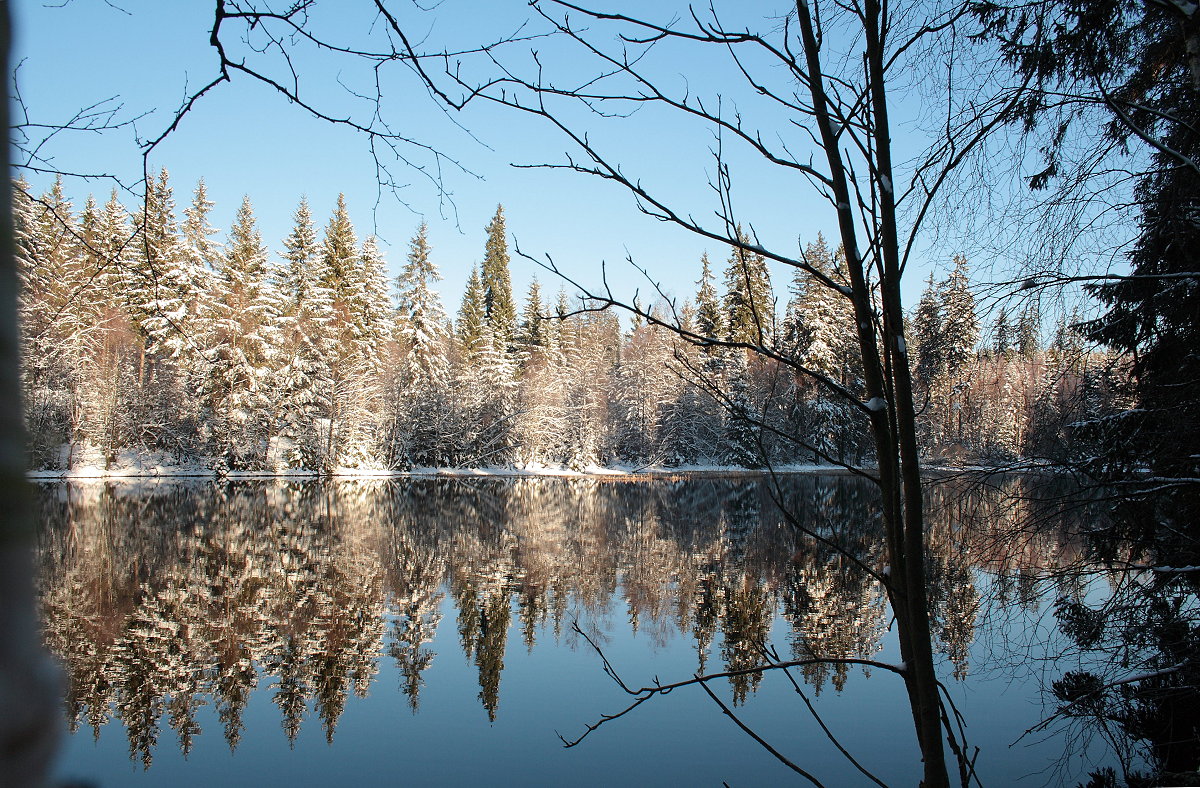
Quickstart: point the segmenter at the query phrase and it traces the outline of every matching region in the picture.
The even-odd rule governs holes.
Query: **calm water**
[[[881,588],[828,545],[796,536],[775,505],[778,496],[805,526],[877,567],[883,567],[872,488],[850,477],[796,477],[775,490],[765,481],[738,479],[634,482],[436,479],[284,483],[275,481],[48,484],[40,487],[42,600],[48,641],[70,675],[60,775],[99,785],[562,785],[765,785],[794,782],[796,777],[739,730],[698,686],[654,699],[565,750],[556,733],[571,738],[629,702],[574,624],[595,641],[624,680],[635,686],[759,664],[762,643],[789,657],[855,657],[899,661]],[[1095,761],[1066,760],[1059,736],[1009,745],[1044,714],[1039,686],[1066,668],[1039,659],[1057,652],[1046,604],[1063,588],[1044,588],[1038,573],[1072,555],[1072,543],[1049,529],[1014,543],[989,537],[1015,512],[1003,496],[947,488],[932,496],[937,638],[944,676],[965,716],[984,784],[1054,783]],[[886,671],[824,667],[791,672],[806,698],[847,749],[888,785],[914,785],[920,770],[902,685]],[[831,745],[787,677],[779,673],[711,683],[741,719],[829,786],[868,783]]]

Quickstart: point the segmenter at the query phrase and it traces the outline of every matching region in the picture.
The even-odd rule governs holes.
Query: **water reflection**
[[[349,696],[397,690],[373,687],[382,660],[392,660],[401,678],[398,690],[416,713],[427,671],[441,657],[430,648],[439,629],[454,623],[462,652],[478,673],[478,699],[490,721],[500,715],[505,654],[511,647],[535,649],[537,638],[569,639],[572,619],[603,640],[606,621],[622,615],[630,628],[663,645],[679,637],[694,641],[698,670],[737,669],[758,665],[777,611],[790,629],[787,639],[795,657],[871,657],[879,651],[889,616],[881,587],[834,546],[842,547],[874,570],[883,569],[878,517],[871,487],[850,477],[803,477],[775,490],[765,482],[722,479],[629,483],[591,481],[438,479],[313,483],[267,482],[51,485],[41,487],[41,593],[48,644],[63,660],[69,676],[67,714],[72,730],[118,720],[128,735],[130,758],[149,768],[163,725],[175,731],[185,756],[201,733],[196,710],[211,704],[231,749],[243,734],[243,712],[252,693],[270,693],[289,742],[315,717],[331,742]],[[1017,551],[962,523],[981,518],[999,531],[1017,515],[989,509],[999,496],[948,489],[932,495],[935,517],[931,542],[937,637],[957,676],[965,677],[980,604],[972,566],[998,571],[1039,566],[1021,557],[1057,561],[1065,540],[1043,530],[1030,534]],[[807,667],[803,678],[819,693],[828,684],[840,692],[853,672],[845,665]],[[802,538],[778,515],[777,494],[818,539]],[[741,703],[759,687],[760,675],[732,677],[733,702]],[[1021,573],[1015,572],[1011,590],[1018,599],[1023,595]]]

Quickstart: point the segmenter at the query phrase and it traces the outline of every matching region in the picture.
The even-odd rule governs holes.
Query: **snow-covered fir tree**
[[[442,278],[431,257],[426,224],[422,222],[411,242],[407,262],[397,281],[397,326],[403,360],[403,371],[400,377],[400,424],[395,427],[400,440],[394,452],[404,455],[396,459],[409,464],[426,465],[448,464],[452,456],[444,448],[454,430],[449,388],[449,339],[446,315],[438,293],[432,286]]]
[[[484,286],[477,266],[473,266],[461,302],[456,325],[456,334],[460,348],[466,358],[473,358],[480,350],[487,322],[487,312]]]
[[[330,407],[329,395],[332,388],[330,362],[333,357],[331,326],[333,315],[333,291],[326,285],[330,278],[327,274],[307,200],[302,198],[295,212],[293,229],[283,241],[282,263],[275,273],[275,282],[280,301],[277,336],[279,344],[273,384],[276,444],[271,459],[272,464],[284,467],[318,469],[322,464],[323,448],[316,421],[326,416]]]
[[[217,260],[211,297],[206,299],[199,323],[206,364],[202,367],[200,393],[211,452],[232,468],[260,467],[266,455],[272,419],[270,390],[277,343],[273,337],[280,305],[271,285],[266,248],[257,227],[250,200],[245,196],[238,211],[224,251]]]
[[[954,259],[951,273],[941,289],[941,325],[942,351],[947,373],[952,377],[959,377],[965,370],[968,362],[975,354],[980,334],[980,328],[975,309],[975,302],[968,275],[969,267],[965,256],[957,255]]]
[[[755,345],[769,345],[774,335],[775,323],[775,302],[765,258],[759,254],[734,245],[725,270],[725,284],[724,309],[728,341]],[[737,238],[740,243],[749,245],[752,241],[738,226]]]
[[[438,268],[431,258],[427,224],[422,222],[411,242],[406,264],[397,281],[397,321],[405,355],[405,380],[410,385],[444,385],[448,372],[446,316],[438,291],[433,286],[442,279]]]
[[[485,252],[480,274],[481,284],[483,289],[486,317],[494,337],[507,352],[514,347],[517,325],[516,307],[512,292],[505,216],[502,205],[498,205],[494,216],[486,228],[487,238],[485,245]]]
[[[537,355],[544,353],[549,343],[549,327],[546,318],[546,308],[542,300],[540,286],[535,276],[531,282],[517,332],[517,346],[524,362],[527,363]]]
[[[696,331],[702,337],[718,340],[724,339],[727,335],[725,316],[719,301],[715,285],[715,278],[712,273],[707,253],[703,253],[701,259],[701,275],[696,296]],[[710,355],[715,349],[705,349]]]

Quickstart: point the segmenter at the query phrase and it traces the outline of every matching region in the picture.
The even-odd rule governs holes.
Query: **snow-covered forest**
[[[18,181],[15,196],[22,297],[23,382],[32,467],[51,470],[199,466],[221,471],[403,470],[411,467],[725,465],[752,467],[796,462],[871,462],[867,419],[837,389],[862,394],[859,353],[848,304],[799,270],[794,281],[774,285],[762,256],[730,249],[698,261],[695,294],[653,307],[654,319],[703,341],[683,342],[680,332],[637,319],[626,331],[615,316],[561,290],[547,295],[535,279],[523,300],[512,292],[507,232],[502,206],[485,229],[483,257],[452,316],[438,293],[439,268],[424,224],[416,229],[400,275],[391,282],[376,238],[359,238],[342,197],[322,230],[301,198],[290,234],[273,247],[260,236],[249,197],[226,234],[209,225],[213,204],[201,180],[181,211],[165,168],[147,187],[145,204],[129,209],[114,194],[103,204],[90,195],[79,209],[58,184],[40,196]],[[932,277],[910,320],[924,450],[930,461],[1007,460],[1087,452],[1087,441],[1067,432],[1121,404],[1122,375],[1106,356],[1085,351],[1081,337],[1064,321],[1043,345],[1042,317],[1031,303],[1013,316],[1001,307],[990,327],[980,325],[965,258],[957,257],[943,282]],[[835,280],[843,279],[843,256],[820,236],[808,243],[804,257]],[[817,375],[800,375],[787,359]]]

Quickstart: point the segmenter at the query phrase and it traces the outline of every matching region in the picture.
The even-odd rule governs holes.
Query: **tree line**
[[[482,265],[473,267],[454,320],[449,317],[435,286],[441,278],[424,223],[416,229],[401,274],[391,282],[376,238],[359,240],[343,196],[321,231],[303,198],[275,262],[257,228],[251,201],[244,199],[222,243],[209,219],[213,204],[201,179],[181,215],[165,168],[147,187],[145,203],[132,213],[113,195],[102,206],[90,195],[78,214],[59,182],[39,197],[18,181],[15,200],[21,281],[22,379],[33,468],[121,467],[137,461],[176,465],[202,462],[217,470],[332,472],[340,468],[395,469],[430,466],[720,464],[750,467],[793,462],[870,463],[872,451],[864,424],[843,392],[863,396],[862,370],[850,309],[836,292],[798,270],[781,315],[764,256],[734,247],[718,277],[705,253],[694,296],[681,303],[664,299],[624,331],[614,314],[562,291],[548,300],[535,278],[522,304],[513,295],[504,208],[487,225]],[[1114,406],[1119,378],[1113,365],[1083,350],[1082,338],[1064,322],[1047,348],[1039,342],[1041,316],[1029,306],[1012,325],[1001,309],[985,349],[965,258],[958,257],[945,281],[930,283],[910,321],[922,398],[922,446],[931,460],[1041,456],[1065,449],[1064,425]],[[834,281],[845,281],[844,254],[819,236],[804,249],[805,261]],[[771,347],[806,370],[810,376],[730,343]],[[670,324],[701,340],[689,343],[658,323]]]

